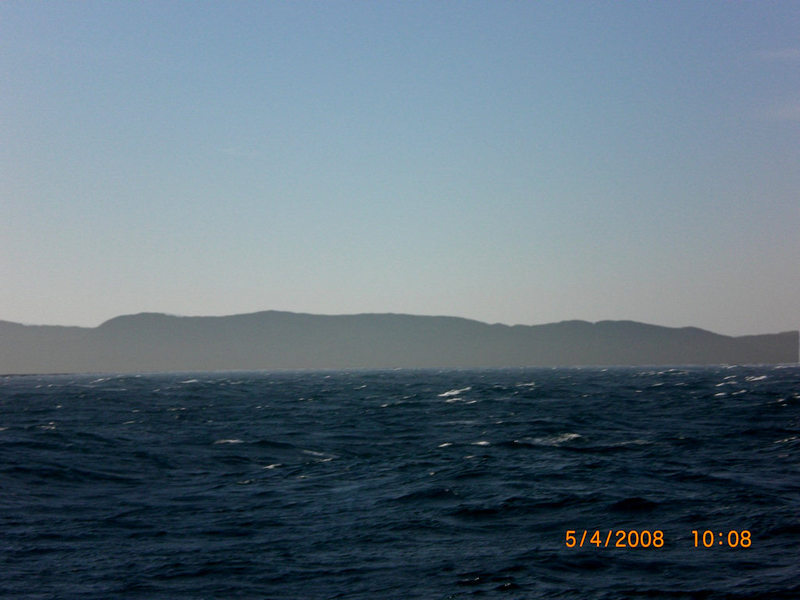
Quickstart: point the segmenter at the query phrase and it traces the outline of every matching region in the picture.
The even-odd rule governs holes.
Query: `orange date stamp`
[[[660,530],[617,530],[611,529],[607,531],[593,530],[566,530],[565,545],[570,548],[580,548],[593,546],[597,548],[662,548],[664,544],[664,532]]]
[[[632,529],[587,530],[566,530],[565,545],[570,548],[663,548],[665,544],[665,535],[663,530]],[[752,536],[750,530],[731,530],[725,531],[693,530],[690,547],[710,549],[715,547],[736,548],[750,548],[752,544]]]
[[[750,530],[738,530],[718,531],[706,530],[702,531],[698,530],[692,530],[693,542],[693,547],[698,548],[711,548],[718,546],[732,548],[749,548],[752,544],[752,536]]]

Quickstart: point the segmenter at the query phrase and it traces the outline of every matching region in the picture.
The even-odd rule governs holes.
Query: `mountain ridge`
[[[369,313],[330,315],[267,310],[226,316],[182,316],[151,312],[116,316],[95,327],[28,325],[0,320],[0,373],[135,372],[353,368],[441,368],[610,365],[794,363],[798,361],[798,331],[732,337],[691,326],[676,328],[624,320],[583,321],[572,320],[536,325],[491,324],[463,317],[414,315],[402,313]]]

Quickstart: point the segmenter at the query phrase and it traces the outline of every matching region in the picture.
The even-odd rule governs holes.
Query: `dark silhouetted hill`
[[[23,325],[0,320],[0,373],[127,372],[344,368],[506,367],[521,366],[742,364],[765,363],[793,363],[798,361],[798,331],[733,338],[696,328],[671,328],[626,321],[572,321],[532,326],[491,324],[455,317],[414,316],[401,314],[319,315],[267,311],[250,314],[219,317],[182,317],[151,313],[116,317],[95,328]]]

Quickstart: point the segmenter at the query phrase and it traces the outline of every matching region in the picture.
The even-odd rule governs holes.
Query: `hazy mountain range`
[[[0,373],[127,372],[343,368],[561,366],[590,365],[797,363],[798,359],[798,331],[733,338],[692,327],[672,328],[627,321],[567,321],[536,326],[489,324],[463,318],[396,314],[366,314],[333,316],[267,311],[257,313],[218,317],[183,317],[149,313],[116,317],[95,328],[24,325],[0,320]]]

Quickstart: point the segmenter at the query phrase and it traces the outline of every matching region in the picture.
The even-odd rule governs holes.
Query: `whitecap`
[[[773,443],[780,444],[792,442],[800,439],[800,436],[792,436],[790,437],[785,438],[778,440],[777,440]]]
[[[480,440],[480,441],[475,442],[474,441],[472,445],[481,446],[488,446],[492,444],[488,441],[484,440]]]
[[[558,446],[564,443],[582,438],[583,436],[577,433],[568,432],[551,436],[534,438],[533,442],[539,445],[552,446]]]
[[[315,457],[320,462],[329,462],[333,461],[336,456],[324,453],[311,450],[302,450],[302,453],[308,455]]]
[[[214,441],[214,444],[238,444],[243,443],[243,440],[239,439],[222,439]]]
[[[199,383],[199,380],[197,379],[189,379],[179,382],[182,384]]]
[[[762,375],[760,376],[748,376],[744,379],[747,381],[759,381],[767,379],[767,375]]]
[[[328,456],[324,453],[311,450],[304,450],[302,451],[305,455],[306,454],[319,457],[323,457]]]
[[[458,402],[466,404],[474,404],[478,401],[474,399],[466,399],[457,395],[456,397],[450,397],[445,400],[446,403],[454,403]]]
[[[282,464],[280,463],[274,463],[272,464],[267,465],[261,468],[269,470],[282,466]]]
[[[441,448],[452,446],[452,442],[443,442],[445,443],[440,444],[436,447]]]
[[[624,447],[631,446],[648,445],[652,445],[653,442],[648,440],[642,439],[637,438],[632,440],[614,443],[615,444],[610,444],[614,447]]]
[[[445,398],[459,395],[472,389],[471,386],[459,389],[455,389],[449,390],[443,393],[438,395],[438,397]]]

